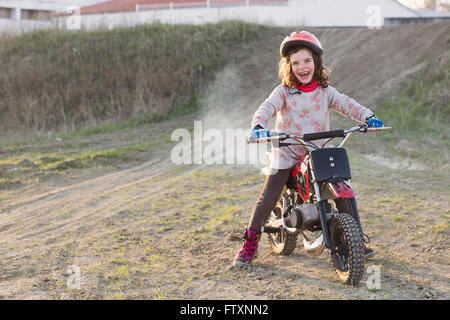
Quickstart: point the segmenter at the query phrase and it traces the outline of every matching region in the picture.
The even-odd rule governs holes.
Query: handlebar
[[[383,127],[369,128],[367,125],[363,124],[349,129],[344,130],[344,129],[335,130],[313,133],[309,133],[299,136],[291,134],[272,132],[270,137],[261,138],[257,139],[251,137],[247,139],[247,143],[271,142],[275,140],[280,141],[285,140],[289,138],[296,140],[300,144],[292,143],[279,143],[279,146],[294,145],[302,145],[311,151],[311,145],[308,145],[308,141],[330,138],[343,137],[343,138],[338,147],[342,147],[346,142],[350,136],[354,132],[375,132],[393,129],[390,127]]]
[[[304,141],[308,141],[320,139],[331,138],[340,137],[344,137],[345,135],[345,133],[343,129],[339,129],[341,130],[326,131],[324,132],[310,133],[304,134],[303,139]]]

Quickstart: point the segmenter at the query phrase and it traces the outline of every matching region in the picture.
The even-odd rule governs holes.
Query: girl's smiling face
[[[289,59],[291,64],[291,68],[293,73],[300,84],[307,84],[312,81],[314,74],[315,68],[312,53],[309,49],[303,48],[298,51],[290,55]]]

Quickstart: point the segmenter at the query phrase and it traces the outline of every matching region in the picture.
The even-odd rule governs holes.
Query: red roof
[[[139,5],[141,10],[144,10],[154,8],[168,8],[171,1],[174,7],[206,6],[206,0],[111,0],[81,8],[81,14],[88,14],[112,12],[135,11],[136,9],[136,5]],[[235,4],[246,4],[246,0],[210,0],[210,5],[214,6],[223,5],[225,6]],[[250,0],[250,3],[274,3],[287,2],[287,0]]]

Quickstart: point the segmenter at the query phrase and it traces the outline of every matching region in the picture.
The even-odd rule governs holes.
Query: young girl
[[[277,116],[275,129],[284,132],[301,136],[306,133],[329,131],[329,110],[332,109],[357,121],[365,122],[370,126],[380,127],[384,124],[378,119],[372,111],[341,93],[328,84],[327,68],[323,66],[322,59],[323,50],[320,41],[312,34],[305,31],[293,33],[285,38],[280,47],[279,76],[282,82],[261,105],[254,114],[252,121],[252,133],[255,138],[268,137],[267,124],[272,117]],[[304,147],[291,145],[290,149],[283,147],[273,149],[273,156],[263,190],[253,210],[249,225],[245,232],[243,246],[233,261],[233,266],[249,266],[256,257],[258,245],[261,235],[261,229],[276,204],[289,177],[291,169],[301,156],[305,154]],[[343,199],[335,200],[337,209],[341,212],[350,212],[347,200]],[[365,257],[373,257],[374,253],[372,249],[365,247]]]

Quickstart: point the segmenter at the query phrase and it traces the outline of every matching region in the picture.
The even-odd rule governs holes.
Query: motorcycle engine
[[[316,204],[302,204],[291,210],[287,218],[289,226],[292,227],[303,230],[313,230],[315,227],[320,225],[320,219],[319,210]]]

